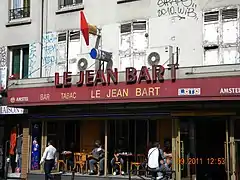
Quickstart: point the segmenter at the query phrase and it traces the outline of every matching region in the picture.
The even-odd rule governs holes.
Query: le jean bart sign
[[[80,88],[85,86],[89,87],[93,87],[90,92],[91,99],[102,98],[107,98],[126,97],[134,93],[129,93],[130,90],[135,92],[135,97],[144,96],[158,96],[160,93],[160,86],[154,86],[158,83],[164,83],[164,76],[165,68],[161,65],[153,65],[150,73],[149,68],[143,66],[139,72],[135,68],[131,67],[126,68],[125,75],[125,86],[121,86],[121,88],[118,87],[119,81],[119,73],[117,68],[111,69],[106,70],[105,74],[103,70],[98,70],[96,71],[92,70],[80,71],[78,80],[75,85],[75,86]],[[71,88],[73,84],[72,81],[72,77],[71,72],[63,72],[63,80],[64,81],[60,82],[60,74],[55,72],[55,88]],[[61,93],[62,99],[75,99],[77,95],[76,91],[68,93]],[[142,83],[149,84],[149,87],[140,88],[138,87],[129,89],[127,85],[142,84]],[[172,69],[171,77],[172,81],[176,81],[176,68]],[[101,93],[101,89],[105,88],[104,89],[104,93]]]

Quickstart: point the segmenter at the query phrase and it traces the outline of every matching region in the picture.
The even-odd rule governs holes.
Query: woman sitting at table
[[[121,153],[126,152],[126,149],[124,147],[124,139],[122,138],[120,138],[118,144],[118,148],[116,148],[116,150],[114,152],[114,156],[111,161],[111,165],[113,169],[113,175],[116,175],[118,173],[118,169],[119,165],[118,167],[117,162],[120,162],[121,168],[122,171],[120,172],[123,176],[124,174],[124,170],[123,172],[124,165],[124,161],[122,157],[121,158]]]
[[[103,175],[104,173],[104,156],[105,152],[101,145],[100,141],[98,139],[95,143],[95,147],[92,152],[92,156],[90,160],[89,161],[90,171],[90,175],[94,175],[95,174],[94,172],[94,168],[97,163],[99,163],[99,175]]]

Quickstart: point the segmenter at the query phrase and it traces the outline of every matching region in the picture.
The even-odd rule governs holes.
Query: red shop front
[[[74,141],[79,141],[79,153],[84,149],[90,151],[93,140],[100,139],[104,142],[106,148],[111,152],[111,145],[116,143],[116,139],[126,134],[126,138],[129,144],[133,144],[132,151],[135,152],[140,149],[139,145],[139,139],[146,139],[145,147],[149,142],[159,140],[163,145],[167,139],[172,141],[172,150],[174,162],[173,167],[176,172],[176,180],[196,174],[200,178],[204,171],[202,167],[194,163],[194,169],[186,164],[179,164],[178,158],[185,158],[186,153],[199,154],[204,150],[195,148],[204,143],[199,140],[202,134],[199,129],[205,128],[205,134],[211,133],[216,135],[210,143],[214,142],[216,137],[223,137],[216,147],[221,149],[217,158],[225,158],[224,142],[228,141],[230,136],[226,137],[225,132],[229,123],[234,126],[231,118],[236,116],[237,112],[237,103],[240,98],[240,86],[236,83],[240,81],[240,77],[215,77],[191,79],[166,80],[158,82],[137,79],[133,82],[108,83],[109,79],[104,80],[100,79],[99,83],[89,85],[81,84],[69,84],[68,76],[66,73],[63,81],[56,75],[55,85],[43,87],[37,87],[9,89],[8,94],[8,100],[9,106],[16,106],[29,107],[29,113],[35,121],[41,122],[42,131],[40,136],[41,138],[41,146],[44,147],[49,136],[47,132],[52,130],[47,127],[52,127],[61,134],[66,128],[66,124],[70,124],[70,119],[74,119],[74,127],[79,129],[80,134],[74,135]],[[79,111],[88,106],[88,117],[69,117],[70,111],[65,110],[72,107],[71,113],[75,114],[76,108]],[[63,122],[64,117],[66,121],[64,126],[55,129],[56,119],[62,119],[57,121],[59,125]],[[103,106],[109,108],[104,117],[99,115]],[[54,119],[48,115],[53,113],[62,115]],[[194,119],[207,120],[208,125],[200,123]],[[211,160],[201,156],[208,166]],[[224,166],[221,165],[218,173],[225,172]],[[66,143],[62,144],[58,141],[58,147],[67,147]],[[215,133],[213,133],[212,126],[218,126]],[[62,140],[65,138],[56,133],[56,136]],[[214,152],[208,150],[209,156],[213,156]],[[35,109],[41,110],[41,117],[35,115],[40,112]],[[35,137],[29,136],[28,143]],[[123,119],[129,119],[126,125]],[[28,172],[33,172],[32,168],[28,168]],[[120,127],[126,127],[120,132]],[[26,158],[29,159],[28,154],[26,150]],[[115,136],[111,139],[108,135]],[[133,111],[136,117],[132,117]],[[109,169],[108,164],[104,165]],[[213,116],[215,121],[211,121]],[[211,127],[208,132],[207,127]],[[131,135],[131,130],[135,133]],[[142,138],[140,134],[145,134]],[[191,147],[189,144],[195,144]],[[182,152],[185,148],[185,154]],[[109,119],[113,121],[105,121]],[[113,131],[109,130],[113,127]]]
[[[8,101],[9,105],[20,106],[56,105],[69,104],[84,104],[107,103],[144,102],[162,102],[193,101],[236,100],[240,100],[240,86],[237,85],[240,80],[240,77],[218,77],[214,78],[185,79],[181,79],[174,82],[167,80],[161,83],[152,83],[142,82],[129,85],[123,82],[116,84],[92,86],[92,87],[85,86],[79,87],[72,85],[71,87],[57,88],[54,86],[46,87],[24,88],[9,89],[8,94]]]

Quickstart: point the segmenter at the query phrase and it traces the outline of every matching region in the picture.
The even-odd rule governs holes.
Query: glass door
[[[226,179],[229,180],[238,180],[239,175],[238,173],[239,165],[238,167],[239,162],[237,158],[239,155],[238,156],[238,151],[240,140],[235,139],[234,131],[235,127],[235,120],[232,119],[228,120],[230,121],[226,120],[226,142],[224,143],[225,151],[225,158],[224,156],[225,164],[225,169],[227,177]]]
[[[180,126],[179,119],[172,118],[172,157],[173,160],[172,169],[175,173],[173,175],[173,179],[176,180],[181,180],[181,170],[183,167],[181,163],[182,162],[181,151],[181,145],[184,145],[181,143],[180,136]]]
[[[240,139],[235,139],[235,171],[234,176],[235,174],[235,179],[238,180],[240,179]]]

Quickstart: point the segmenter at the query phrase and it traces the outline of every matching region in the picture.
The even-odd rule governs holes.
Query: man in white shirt
[[[160,173],[161,169],[161,165],[162,167],[164,163],[164,157],[163,152],[160,148],[160,143],[156,142],[156,144],[155,142],[153,148],[149,149],[148,154],[148,167],[151,172],[153,172],[157,173],[157,179],[159,179],[163,178],[163,175],[161,171]]]
[[[54,164],[57,163],[56,150],[56,148],[52,145],[52,141],[51,140],[48,142],[48,146],[46,147],[40,162],[41,165],[44,161],[45,162],[44,164],[45,180],[52,179],[54,178],[51,176],[51,172],[52,168],[56,165]]]

